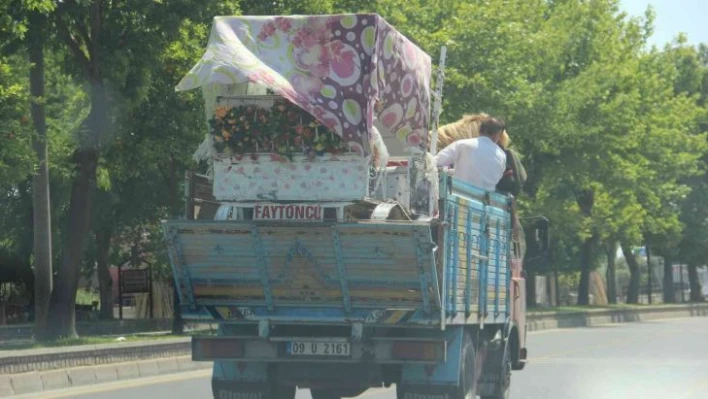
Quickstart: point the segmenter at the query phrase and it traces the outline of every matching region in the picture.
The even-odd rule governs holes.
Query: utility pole
[[[52,243],[52,234],[47,141],[47,129],[44,102],[44,75],[45,71],[43,50],[45,45],[47,21],[46,16],[37,11],[33,11],[29,17],[30,27],[28,31],[29,47],[29,60],[32,64],[29,81],[31,98],[30,111],[36,133],[33,137],[33,144],[38,160],[37,170],[33,175],[33,240],[34,268],[35,334],[42,341],[49,330],[48,319],[50,300],[53,288]]]
[[[652,305],[652,285],[653,281],[652,274],[653,276],[651,264],[650,248],[648,242],[646,242],[645,245],[647,259],[648,277],[648,303]]]

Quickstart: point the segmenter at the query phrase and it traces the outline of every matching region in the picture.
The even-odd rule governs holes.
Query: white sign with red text
[[[323,208],[318,204],[256,204],[253,209],[253,220],[295,220],[318,221],[323,221]]]

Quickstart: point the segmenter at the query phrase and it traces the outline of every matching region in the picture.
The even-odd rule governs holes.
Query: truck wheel
[[[481,396],[481,399],[510,399],[511,374],[512,370],[512,364],[509,343],[507,339],[504,344],[504,351],[501,366],[499,372],[499,381],[495,391],[496,391],[494,395],[485,395]]]
[[[464,340],[462,350],[460,373],[461,373],[459,390],[456,397],[460,399],[475,399],[477,390],[475,365],[476,361],[476,355],[474,345],[472,339],[468,333],[464,333]]]

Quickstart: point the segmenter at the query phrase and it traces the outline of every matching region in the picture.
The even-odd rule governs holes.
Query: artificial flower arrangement
[[[337,135],[305,111],[285,99],[279,99],[268,109],[251,105],[228,107],[221,106],[216,108],[214,116],[209,122],[214,141],[215,148],[219,154],[229,153],[238,159],[250,154],[251,159],[257,159],[260,154],[268,153],[276,160],[292,160],[294,155],[302,154],[312,159],[327,153],[335,155],[349,151],[348,145]]]

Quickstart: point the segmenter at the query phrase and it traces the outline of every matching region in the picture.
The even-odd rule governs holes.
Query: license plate
[[[287,344],[287,354],[293,356],[311,356],[334,357],[348,357],[351,353],[351,348],[350,343],[343,343],[337,342],[333,343],[325,342],[312,342],[294,341]]]

